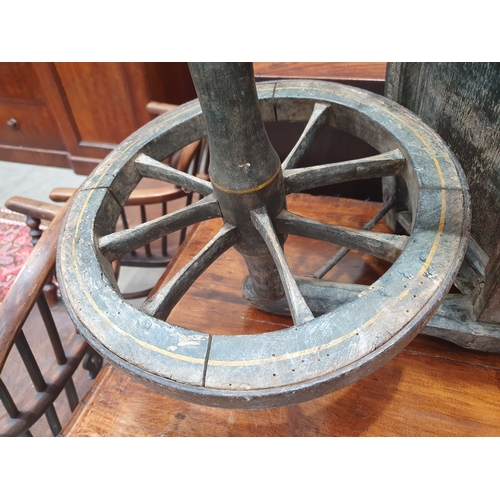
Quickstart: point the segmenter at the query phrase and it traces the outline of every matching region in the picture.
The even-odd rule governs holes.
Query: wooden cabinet
[[[140,63],[42,62],[24,63],[0,63],[0,160],[73,168],[78,174],[88,174],[118,143],[154,117],[146,109],[147,102],[154,101],[182,104],[196,97],[187,63]],[[385,80],[385,63],[254,63],[256,81],[287,78],[312,78],[346,83],[382,94]],[[315,163],[332,160],[331,151],[335,153],[334,159],[341,161],[359,155],[368,155],[374,151],[366,144],[340,133],[326,132],[315,143],[314,150],[305,155],[304,161]],[[303,124],[278,125],[270,123],[268,130],[271,139],[280,156],[284,158],[302,131]],[[356,197],[364,199],[371,197],[372,187],[366,192],[357,185]],[[343,194],[348,195],[349,186],[343,186]]]
[[[73,168],[78,174],[88,174],[118,143],[154,117],[146,109],[147,103],[152,100],[166,101],[175,104],[180,104],[194,98],[196,93],[190,79],[187,63],[23,63],[0,63],[0,160]]]

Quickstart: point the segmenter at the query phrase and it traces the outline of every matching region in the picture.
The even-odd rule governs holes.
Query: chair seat
[[[127,206],[138,206],[148,204],[162,203],[172,201],[180,198],[186,196],[187,193],[180,188],[172,185],[166,185],[165,187],[157,188],[143,188],[134,190],[127,202]],[[57,202],[65,202],[76,192],[76,188],[69,188],[59,187],[52,190],[49,196],[52,201]]]

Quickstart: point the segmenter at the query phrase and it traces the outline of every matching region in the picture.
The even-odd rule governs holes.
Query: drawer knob
[[[6,122],[6,124],[7,126],[14,130],[18,130],[20,128],[19,124],[16,119],[12,118]]]

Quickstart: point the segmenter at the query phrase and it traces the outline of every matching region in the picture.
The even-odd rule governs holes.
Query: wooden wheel
[[[440,304],[452,284],[466,250],[469,228],[469,204],[466,182],[460,166],[441,139],[410,112],[391,101],[365,91],[327,82],[293,81],[265,82],[255,87],[251,66],[246,64],[190,64],[199,100],[190,102],[142,127],[114,150],[79,190],[70,208],[59,243],[58,276],[66,303],[76,326],[96,350],[146,384],[175,397],[202,404],[236,408],[258,408],[299,403],[344,387],[380,367],[414,338]],[[279,331],[256,335],[210,335],[167,323],[169,312],[197,278],[218,256],[233,246],[243,255],[250,274],[243,287],[244,295],[257,306],[276,312],[290,311],[296,326]],[[390,235],[323,224],[286,211],[286,194],[353,179],[362,179],[397,175],[407,188],[406,207],[411,215],[410,235]],[[225,225],[201,253],[138,310],[124,301],[114,280],[111,262],[122,254],[193,223],[222,216]],[[294,278],[286,262],[282,248],[288,234],[323,240],[372,254],[394,263],[372,286],[349,288],[319,280],[327,266],[317,272],[315,278]],[[199,193],[203,199],[179,211],[125,231],[113,232],[122,206],[142,177],[161,179]],[[362,138],[381,153],[375,156],[347,162],[302,168],[293,168],[323,126],[332,126]],[[207,135],[211,146],[210,183],[172,169],[160,162],[188,144]],[[307,121],[306,129],[282,166],[263,128],[262,120]],[[393,205],[390,199],[379,219]]]

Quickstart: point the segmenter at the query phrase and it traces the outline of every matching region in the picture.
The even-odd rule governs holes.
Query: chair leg
[[[30,232],[29,233],[32,239],[31,246],[35,246],[38,241],[43,233],[43,232],[40,227],[42,221],[38,218],[34,218],[30,216],[26,216],[26,223],[29,228],[30,228]]]
[[[94,380],[102,367],[103,363],[103,359],[92,347],[88,346],[87,351],[83,359],[82,365],[84,369],[88,371],[90,379]]]
[[[50,307],[57,305],[58,301],[58,287],[54,281],[55,273],[54,269],[49,276],[47,281],[43,288],[43,292],[46,299]]]

